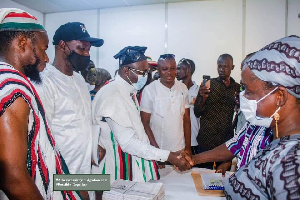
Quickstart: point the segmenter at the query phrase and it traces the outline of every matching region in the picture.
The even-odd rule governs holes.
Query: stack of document
[[[131,181],[121,180],[116,180],[111,186],[111,190],[109,191],[105,191],[103,194],[103,200],[164,200],[165,196],[165,191],[162,183],[140,183]]]

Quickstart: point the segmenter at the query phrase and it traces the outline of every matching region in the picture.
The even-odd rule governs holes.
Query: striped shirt
[[[252,125],[251,126],[249,122],[246,122],[242,129],[232,138],[226,142],[226,145],[229,151],[237,157],[237,167],[238,169],[246,164],[262,149],[263,149],[270,144],[273,138],[273,133],[271,129],[269,128]]]
[[[0,62],[0,117],[4,114],[7,108],[14,103],[17,98],[23,98],[28,105],[30,109],[28,124],[28,136],[27,142],[28,146],[27,155],[27,169],[29,174],[35,182],[36,185],[44,199],[80,199],[80,194],[70,191],[53,191],[53,174],[64,174],[69,173],[68,168],[63,158],[57,149],[56,144],[46,120],[44,108],[34,87],[30,81],[22,74],[11,66],[4,62]]]

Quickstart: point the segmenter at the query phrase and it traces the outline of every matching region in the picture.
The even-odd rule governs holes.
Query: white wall
[[[246,51],[245,49],[246,54],[256,51],[260,49],[266,45],[272,42],[285,36],[285,26],[286,4],[286,0],[248,0],[246,6]]]
[[[290,35],[300,35],[300,18],[298,18],[298,14],[300,13],[300,0],[289,0],[288,3],[288,15],[287,34]]]
[[[240,63],[245,55],[251,52],[258,50],[267,44],[286,35],[295,34],[300,35],[300,20],[297,15],[300,11],[300,0],[217,0],[213,1],[198,1],[192,2],[163,4],[117,8],[50,14],[45,14],[45,26],[49,35],[50,42],[56,29],[61,25],[69,21],[80,21],[86,24],[86,26],[91,36],[103,38],[105,42],[103,46],[99,48],[92,48],[91,57],[98,67],[106,68],[112,75],[117,68],[119,62],[112,57],[116,54],[120,49],[128,45],[143,45],[148,47],[146,54],[156,60],[160,54],[167,52],[176,54],[176,61],[182,58],[190,58],[196,62],[196,71],[194,75],[194,79],[198,84],[202,79],[202,75],[205,74],[217,77],[216,62],[219,55],[223,53],[228,53],[232,55],[234,59],[235,69],[232,73],[233,78],[240,81]],[[50,43],[49,55],[51,61],[53,61],[54,53],[54,49]],[[167,26],[165,29],[165,22]]]
[[[44,21],[44,14],[35,10],[29,8],[25,6],[19,4],[10,0],[0,0],[0,8],[18,8],[30,13],[31,15],[35,16],[38,20],[40,24],[43,24],[44,23],[43,19]]]
[[[238,0],[226,0],[224,1],[203,1],[187,3],[179,3],[169,4],[168,9],[168,52],[173,53],[176,55],[178,61],[182,58],[188,58],[193,60],[196,64],[196,69],[193,78],[199,85],[203,75],[209,75],[212,77],[217,77],[217,60],[219,56],[224,53],[228,53],[232,55],[234,59],[234,64],[239,65],[242,58],[242,1]],[[240,72],[238,66],[237,69],[232,72],[232,76],[239,81]]]
[[[164,51],[164,41],[165,9],[164,4],[156,4],[158,5],[137,6],[126,8],[122,8],[104,9],[100,11],[100,35],[105,41],[103,47],[100,47],[99,62],[100,63],[99,67],[105,68],[113,75],[115,70],[118,68],[118,61],[112,57],[126,46],[144,46],[148,47],[145,54],[156,60]]]

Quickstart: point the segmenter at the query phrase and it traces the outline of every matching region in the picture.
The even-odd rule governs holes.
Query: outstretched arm
[[[148,143],[139,139],[133,128],[127,127],[123,127],[118,124],[109,118],[105,118],[110,128],[123,151],[136,156],[141,157],[148,160],[154,160],[163,162],[168,161],[173,164],[177,166],[182,171],[189,169],[190,169],[191,165],[184,159],[183,158],[179,158],[180,153],[178,152],[172,152],[165,150],[156,148]]]
[[[209,162],[215,162],[226,161],[230,160],[234,158],[234,155],[230,152],[226,146],[225,142],[224,144],[221,145],[211,150],[195,155],[194,158],[195,164],[199,164]]]
[[[43,199],[31,176],[30,176],[28,172],[26,163],[27,157],[27,144],[28,126],[29,114],[30,110],[28,104],[22,98],[18,98],[5,111],[0,117],[0,189],[3,190],[9,199],[29,199],[27,200],[36,199]]]

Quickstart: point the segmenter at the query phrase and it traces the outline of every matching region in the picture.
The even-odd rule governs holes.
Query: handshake
[[[190,151],[182,150],[183,151],[174,152],[170,152],[168,159],[168,162],[172,163],[175,167],[177,169],[181,171],[185,171],[191,169],[191,168],[195,163],[193,156],[192,156]]]

